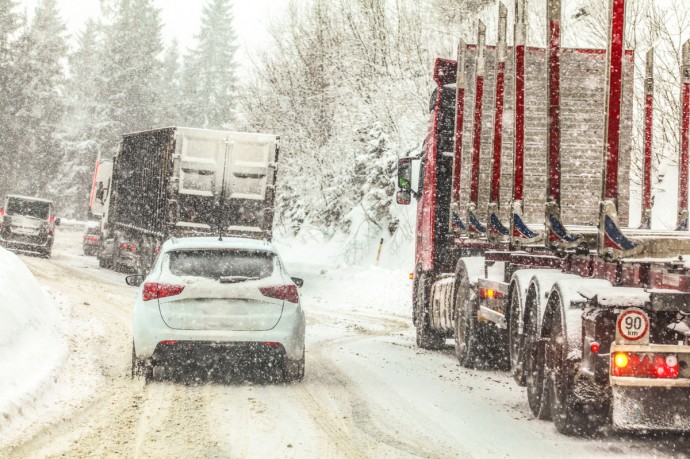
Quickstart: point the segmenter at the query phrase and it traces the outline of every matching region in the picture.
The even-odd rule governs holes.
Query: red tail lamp
[[[677,378],[679,374],[679,363],[676,355],[671,354],[667,355],[659,354],[617,352],[613,354],[612,363],[612,372],[613,376],[626,377],[653,378]]]
[[[480,297],[483,299],[498,299],[505,298],[506,295],[500,292],[493,289],[487,288],[481,288],[480,291]]]

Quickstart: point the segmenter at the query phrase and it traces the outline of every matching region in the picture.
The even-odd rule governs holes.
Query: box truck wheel
[[[443,335],[431,329],[427,309],[428,293],[429,285],[425,275],[423,274],[418,277],[413,290],[413,317],[416,330],[416,342],[417,346],[423,349],[438,349],[442,348],[445,342]]]

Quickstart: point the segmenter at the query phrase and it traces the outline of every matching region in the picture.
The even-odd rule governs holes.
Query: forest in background
[[[18,13],[16,0],[0,0],[0,124],[4,130],[0,144],[0,197],[10,192],[53,197],[62,215],[79,219],[85,216],[95,158],[112,156],[123,133],[171,125],[277,133],[282,139],[276,223],[284,234],[297,234],[306,224],[327,237],[342,231],[356,240],[383,236],[410,241],[415,230],[408,214],[394,203],[396,159],[419,152],[426,128],[433,61],[436,56],[454,57],[458,37],[473,44],[477,17],[484,19],[489,28],[488,42],[493,44],[497,11],[495,0],[293,0],[285,11],[271,19],[271,42],[253,57],[253,67],[244,81],[238,81],[235,55],[237,40],[232,24],[232,0],[206,0],[196,48],[181,50],[177,43],[162,43],[162,22],[152,0],[101,0],[103,15],[88,22],[71,47],[55,0],[40,0],[31,20]],[[629,12],[628,44],[636,49],[636,82],[641,89],[645,51],[653,46],[657,54],[657,121],[654,156],[660,185],[667,167],[675,163],[679,146],[680,88],[680,44],[690,36],[690,6],[682,0],[631,0]],[[602,0],[580,0],[566,4],[564,46],[605,47],[606,9]],[[544,1],[530,1],[530,46],[544,46]],[[636,90],[635,158],[641,151],[641,90]],[[639,168],[633,168],[632,181],[639,183]]]

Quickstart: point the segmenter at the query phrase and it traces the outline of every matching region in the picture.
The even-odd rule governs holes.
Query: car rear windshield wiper
[[[237,276],[222,276],[218,279],[220,283],[235,283],[247,281],[252,280],[257,280],[260,278],[259,277]]]

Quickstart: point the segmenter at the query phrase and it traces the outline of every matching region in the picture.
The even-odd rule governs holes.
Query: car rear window
[[[42,201],[35,201],[16,198],[9,198],[7,204],[6,213],[9,215],[19,215],[37,218],[46,219],[49,217],[50,203]]]
[[[275,254],[270,252],[249,250],[185,250],[169,252],[169,271],[178,276],[192,276],[219,279],[225,277],[241,276],[251,278],[263,278],[271,276],[275,268]]]

